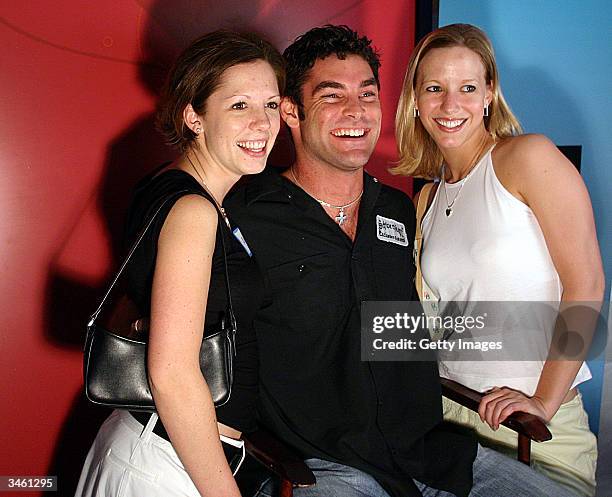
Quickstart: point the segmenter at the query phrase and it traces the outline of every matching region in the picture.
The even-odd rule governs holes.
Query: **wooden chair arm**
[[[521,435],[525,436],[529,439],[538,442],[549,441],[553,437],[545,424],[540,418],[534,415],[522,412],[515,412],[506,419],[502,424]],[[444,378],[440,378],[442,389],[442,394],[446,397],[464,406],[473,411],[477,411],[483,394],[451,380]]]
[[[294,451],[270,432],[260,427],[257,431],[247,434],[243,434],[246,451],[259,462],[281,478],[284,486],[299,487],[308,487],[316,484],[315,476],[301,458],[296,455]]]

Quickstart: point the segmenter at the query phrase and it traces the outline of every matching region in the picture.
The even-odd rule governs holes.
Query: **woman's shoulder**
[[[512,164],[516,167],[530,167],[532,164],[540,162],[552,154],[555,155],[559,153],[558,149],[545,135],[539,134],[524,134],[521,135],[503,138],[497,144],[493,152],[493,157],[496,164],[502,166],[508,164]]]
[[[190,174],[185,171],[175,167],[171,164],[167,164],[155,170],[140,181],[136,186],[134,190],[134,199],[150,203],[160,197],[162,197],[185,190],[202,191],[201,187],[197,180]]]
[[[161,209],[155,222],[161,227],[169,212],[179,213],[179,217],[190,216],[197,216],[198,212],[190,212],[194,206],[200,206],[199,210],[211,217],[210,213],[215,213],[213,204],[207,197],[205,192],[195,178],[186,172],[172,167],[163,166],[142,179],[134,190],[128,215],[127,230],[128,235],[133,235],[139,230],[145,220],[150,218],[157,209]]]
[[[184,246],[187,252],[207,252],[212,250],[217,230],[218,216],[216,209],[211,201],[196,194],[186,194],[174,202],[167,215],[160,233],[159,244],[169,244],[173,246]]]
[[[507,189],[521,200],[527,203],[525,199],[527,193],[534,188],[539,189],[544,188],[553,180],[566,177],[572,178],[577,175],[575,169],[549,138],[540,134],[526,134],[502,139],[496,146],[492,154],[492,158],[496,175],[503,185]]]
[[[170,164],[157,169],[141,180],[134,189],[132,197],[132,209],[138,210],[146,212],[155,207],[165,200],[175,197],[175,201],[169,202],[169,205],[173,205],[181,196],[191,193],[204,196],[208,198],[208,194],[203,189],[200,184],[192,175],[185,171],[174,167]]]
[[[541,134],[526,134],[505,138],[498,142],[492,154],[496,173],[501,176],[509,176],[519,178],[557,166],[565,158],[551,140]]]
[[[200,184],[192,175],[181,169],[169,167],[162,170],[150,179],[153,184],[151,189],[157,193],[159,199],[153,199],[153,203],[162,201],[166,198],[176,198],[169,202],[167,219],[166,223],[195,231],[202,228],[211,227],[216,228],[217,210],[207,192],[201,188]]]

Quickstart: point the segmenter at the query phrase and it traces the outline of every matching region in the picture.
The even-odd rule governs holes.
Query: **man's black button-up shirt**
[[[441,397],[437,366],[434,362],[362,362],[360,354],[360,303],[364,300],[416,300],[413,281],[415,270],[412,257],[415,222],[414,208],[406,194],[382,184],[364,172],[364,191],[360,205],[357,231],[354,243],[325,212],[319,203],[291,182],[271,170],[253,178],[230,195],[226,204],[232,222],[238,226],[266,276],[272,296],[272,304],[259,312],[255,324],[260,354],[260,397],[258,407],[260,422],[306,457],[316,457],[358,468],[372,475],[394,496],[420,496],[411,479],[461,495],[468,493],[471,483],[471,467],[476,444],[441,428]],[[409,245],[401,245],[377,235],[378,216],[404,225]]]

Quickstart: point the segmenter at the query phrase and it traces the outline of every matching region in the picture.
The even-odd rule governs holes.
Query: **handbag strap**
[[[416,210],[416,225],[414,251],[414,259],[416,268],[415,279],[415,286],[420,299],[422,296],[422,287],[423,281],[420,260],[422,249],[422,240],[423,236],[421,226],[423,218],[431,201],[431,196],[434,191],[435,182],[425,184],[420,192]]]
[[[224,263],[224,267],[227,301],[227,312],[229,317],[232,330],[232,342],[237,328],[235,315],[233,309],[230,286],[227,260],[227,256],[223,230],[224,218],[222,214],[213,199],[208,198],[209,194],[203,191],[199,191],[191,189],[185,189],[172,193],[165,197],[138,234],[127,255],[123,261],[104,294],[98,307],[90,317],[87,328],[91,328],[101,311],[108,298],[138,247],[163,207],[171,201],[177,199],[186,194],[197,194],[211,201],[217,211],[219,219],[218,227],[220,234]]]

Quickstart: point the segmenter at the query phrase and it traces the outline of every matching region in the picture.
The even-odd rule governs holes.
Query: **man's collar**
[[[283,181],[278,168],[268,166],[264,172],[247,179],[247,183],[245,187],[245,201],[247,206],[257,201],[262,200],[266,201],[288,203],[289,201],[286,190],[283,185]]]
[[[375,205],[378,200],[381,188],[381,184],[377,178],[372,176],[365,171],[364,172],[364,192],[361,201],[359,226],[362,227],[370,217]]]
[[[247,206],[255,202],[259,201],[289,203],[291,197],[289,192],[285,183],[285,179],[281,177],[279,169],[274,167],[268,167],[265,171],[246,180],[245,191],[245,201]],[[376,199],[380,186],[380,184],[376,178],[364,171],[364,196],[370,196],[373,192]]]

